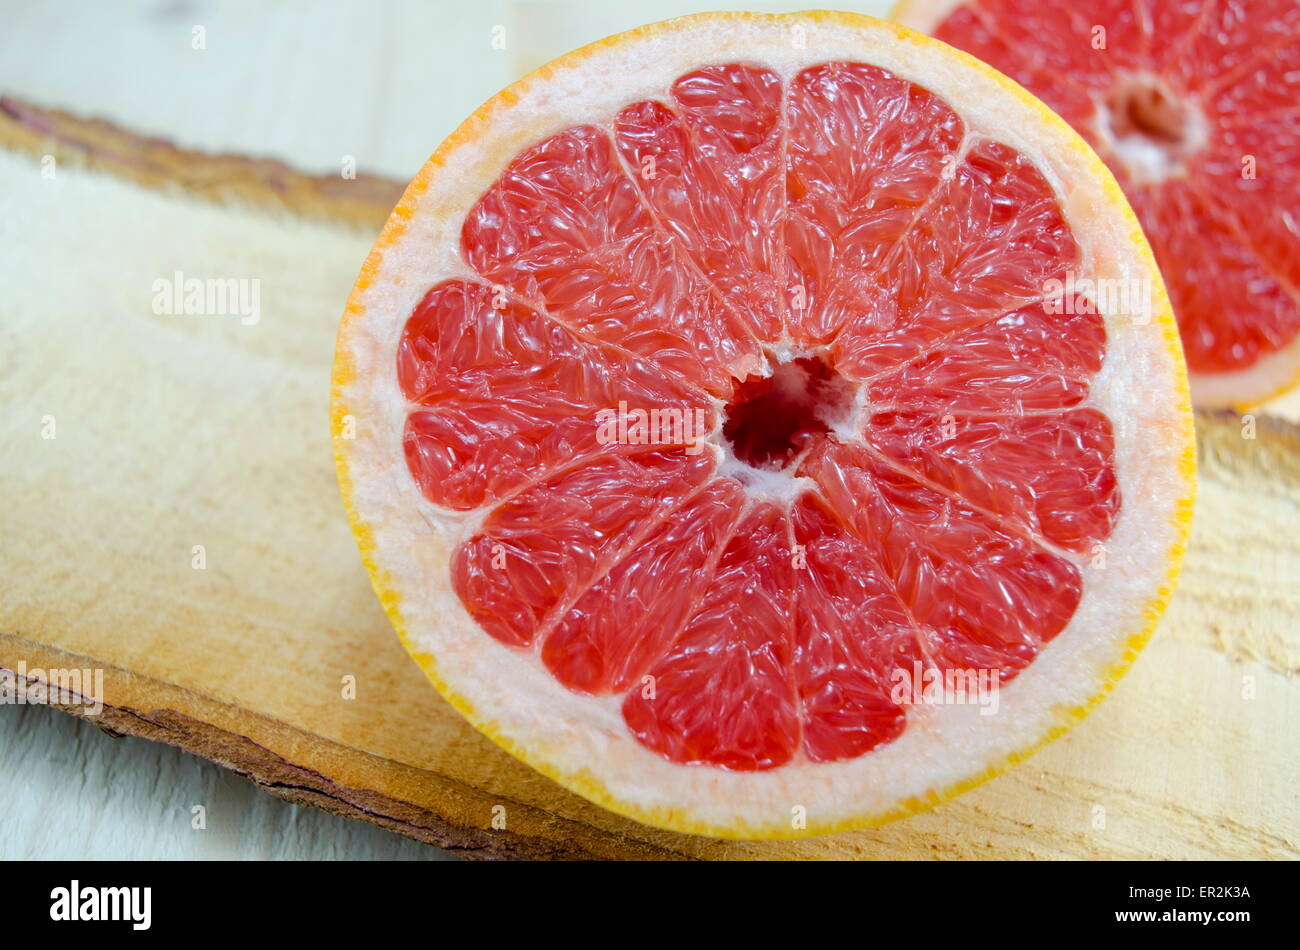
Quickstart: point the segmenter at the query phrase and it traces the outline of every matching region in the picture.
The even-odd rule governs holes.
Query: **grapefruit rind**
[[[1210,374],[1196,374],[1190,382],[1194,405],[1206,409],[1230,408],[1243,413],[1300,388],[1300,336],[1282,348],[1266,355],[1249,367],[1234,371]]]
[[[818,11],[790,15],[704,14],[654,24],[594,43],[544,66],[488,101],[442,144],[407,188],[363,267],[342,319],[332,383],[332,429],[342,497],[374,589],[405,647],[444,698],[494,743],[563,786],[615,813],[664,829],[725,838],[762,839],[806,837],[881,824],[934,807],[988,780],[1068,730],[1110,692],[1148,641],[1176,585],[1191,522],[1195,480],[1195,450],[1189,393],[1177,331],[1151,251],[1116,181],[1083,140],[1033,95],[981,62],[909,29],[858,15]],[[787,78],[798,68],[833,59],[861,59],[911,79],[945,98],[967,122],[1028,155],[1051,182],[1093,272],[1146,277],[1153,287],[1153,314],[1145,327],[1108,315],[1108,357],[1087,403],[1105,411],[1115,425],[1117,474],[1126,503],[1109,545],[1111,569],[1085,570],[1085,596],[1069,625],[1003,693],[1004,716],[994,727],[957,707],[922,708],[897,743],[852,761],[743,773],[675,765],[634,743],[613,704],[569,693],[536,664],[489,638],[469,617],[450,587],[448,563],[466,525],[423,500],[405,468],[400,439],[404,404],[392,378],[396,337],[415,302],[436,280],[473,276],[459,257],[459,226],[467,209],[521,149],[569,125],[609,119],[627,101],[662,96],[675,77],[707,62],[761,60]],[[797,805],[807,809],[806,825],[795,827],[790,814]],[[804,32],[803,50],[790,41],[795,27]],[[346,422],[355,426],[355,438],[342,438]]]

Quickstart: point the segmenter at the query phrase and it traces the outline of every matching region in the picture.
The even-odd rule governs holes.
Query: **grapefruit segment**
[[[790,336],[798,342],[822,342],[832,337],[851,314],[875,311],[877,284],[885,278],[888,257],[939,185],[942,174],[962,143],[963,124],[944,102],[927,91],[875,67],[859,63],[829,63],[799,73],[787,94],[787,195],[786,240],[791,298]]]
[[[650,669],[648,684],[627,694],[622,711],[631,733],[649,748],[673,762],[748,771],[773,769],[789,761],[800,744],[798,711],[791,684],[793,572],[787,514],[773,503],[758,503],[745,514],[723,552],[708,590],[671,650]]]
[[[1271,66],[1275,57],[1286,46],[1294,46],[1296,33],[1300,26],[1300,8],[1290,0],[1213,0],[1197,4],[1195,11],[1173,3],[1173,16],[1162,16],[1160,12],[1167,4],[1161,0],[1147,0],[1155,16],[1152,49],[1158,54],[1155,63],[1160,71],[1169,70],[1183,88],[1199,91],[1222,86],[1235,81],[1259,66]],[[1171,27],[1168,35],[1161,32],[1163,26]],[[1163,44],[1160,39],[1166,35],[1170,40]]]
[[[785,210],[782,171],[781,82],[774,72],[736,63],[705,68],[680,78],[672,86],[672,106],[653,100],[640,101],[621,111],[613,126],[618,149],[656,219],[677,239],[691,261],[723,296],[746,316],[751,329],[759,339],[773,339],[782,333],[782,307],[779,278],[782,247],[779,222]]]
[[[1295,253],[1300,226],[1300,209],[1293,203],[1277,203],[1272,182],[1300,193],[1300,104],[1291,115],[1271,117],[1266,125],[1245,125],[1223,130],[1215,143],[1208,148],[1204,163],[1191,175],[1191,182],[1208,205],[1207,214],[1219,220],[1229,221],[1239,228],[1247,250],[1259,258],[1262,265],[1287,284],[1292,298],[1300,301],[1300,254]],[[1292,103],[1300,102],[1300,52],[1292,52],[1296,82]],[[1243,158],[1252,160],[1257,177],[1243,176]]]
[[[1082,409],[1065,412],[1024,415],[985,415],[918,413],[884,413],[871,416],[866,434],[869,444],[895,464],[1021,531],[1059,548],[1090,555],[1110,535],[1121,505],[1113,469],[1113,436],[1109,420],[1094,410]]]
[[[1039,94],[1052,102],[1055,110],[1075,127],[1091,145],[1097,146],[1090,127],[1090,121],[1096,113],[1096,105],[1086,89],[1038,57],[1020,56],[1015,41],[996,28],[994,24],[985,18],[978,7],[964,5],[956,7],[935,34],[939,38],[951,43],[950,36],[961,36],[960,47],[987,62],[1003,64],[1002,71],[1026,87],[1045,90]]]
[[[1034,54],[1027,58],[1032,69],[1063,75],[1084,77],[1084,83],[1092,82],[1099,65],[1093,61],[1098,53],[1089,44],[1091,26],[1119,14],[1114,5],[1102,3],[1095,12],[1091,2],[1086,13],[1077,10],[1075,4],[1049,4],[1026,0],[1003,0],[998,19],[990,22],[981,17],[978,5],[972,12],[988,30],[1011,49],[1032,49]],[[1059,46],[1050,50],[1043,49],[1033,42],[1043,31],[1061,38]]]
[[[1142,0],[1138,5],[1147,26],[1145,36],[1147,41],[1145,56],[1154,67],[1162,72],[1171,70],[1185,54],[1199,28],[1211,17],[1211,4],[1198,0]]]
[[[545,640],[541,656],[548,669],[569,688],[592,694],[621,693],[638,686],[649,667],[666,653],[696,609],[698,601],[711,584],[719,553],[724,549],[746,502],[736,481],[716,479],[668,516],[653,534],[638,545],[581,595]]]
[[[1279,46],[1265,47],[1261,54],[1268,57],[1275,68],[1249,68],[1241,70],[1228,81],[1220,81],[1206,91],[1203,101],[1213,113],[1217,124],[1226,130],[1243,125],[1259,125],[1265,130],[1264,143],[1272,141],[1270,125],[1273,120],[1283,120],[1300,111],[1300,45],[1291,40]],[[1277,172],[1295,171],[1294,165],[1276,167]],[[1288,134],[1284,126],[1279,137],[1288,137],[1294,142],[1294,132]],[[1239,159],[1232,171],[1240,178]],[[1251,152],[1237,152],[1237,158]],[[1279,39],[1288,35],[1280,32]]]
[[[859,541],[875,547],[882,569],[915,624],[925,656],[939,669],[998,670],[1004,680],[1012,677],[1032,661],[1043,643],[1055,637],[1076,610],[1082,588],[1079,570],[1068,558],[1049,552],[1027,536],[1003,530],[988,516],[953,494],[919,482],[864,447],[828,445],[806,462],[805,473],[814,480],[831,509]]]
[[[925,657],[939,669],[996,669],[1006,681],[1033,661],[1042,644],[1055,636],[1072,616],[1082,593],[1078,569],[1071,561],[1044,550],[1031,539],[1001,530],[990,518],[951,494],[941,493],[890,466],[866,449],[839,445],[810,458],[808,470],[831,507],[859,540],[875,547],[884,572],[917,628]]]
[[[867,390],[869,403],[875,407],[905,407],[937,413],[999,412],[1012,416],[1020,413],[1051,410],[1077,405],[1087,396],[1090,382],[1102,366],[1105,337],[1104,319],[1086,297],[1031,304],[927,344],[926,348],[911,360],[872,377]],[[907,357],[910,353],[892,341],[893,353]]]
[[[1113,683],[1163,604],[1182,549],[1191,479],[1190,424],[1178,345],[1154,266],[1131,213],[1084,144],[1022,90],[942,46],[866,19],[829,13],[772,17],[716,14],[664,24],[574,54],[491,102],[438,152],[412,185],[361,276],[340,335],[334,417],[358,419],[356,444],[339,442],[340,476],[371,575],[409,649],[456,708],[513,752],[588,797],[661,826],[741,837],[802,834],[886,820],[958,791],[1057,732]],[[896,692],[917,672],[979,676],[1005,690],[997,718]],[[1157,297],[1149,325],[1059,289],[1072,272],[1148,282]],[[645,425],[668,409],[691,415],[692,437],[659,438]],[[1106,572],[1098,549],[1126,570]]]
[[[538,300],[555,316],[580,333],[659,363],[665,374],[698,382],[713,390],[724,388],[730,373],[759,365],[758,342],[747,325],[685,260],[677,246],[654,219],[616,157],[609,131],[587,126],[567,130],[530,149],[510,166],[466,218],[461,241],[468,263],[487,280],[504,284],[527,300]]]
[[[793,671],[801,717],[804,755],[812,762],[830,762],[859,756],[896,739],[906,727],[906,710],[892,698],[894,670],[912,671],[921,658],[915,626],[884,573],[878,555],[839,523],[818,496],[808,493],[794,505],[791,516],[794,541],[805,562],[798,572],[794,632],[795,662]]]
[[[504,643],[527,647],[590,585],[619,562],[682,502],[701,488],[713,465],[706,456],[687,456],[684,449],[643,451],[612,451],[536,484],[493,508],[476,535],[458,549],[452,567],[453,582],[460,600],[485,630]]]
[[[1167,286],[1180,320],[1180,332],[1189,363],[1207,374],[1246,370],[1264,355],[1281,350],[1300,332],[1300,303],[1248,247],[1240,232],[1185,180],[1134,192],[1132,203],[1160,259],[1181,261],[1179,269],[1168,274]]]

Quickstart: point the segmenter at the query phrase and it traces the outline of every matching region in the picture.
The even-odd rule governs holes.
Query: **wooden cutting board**
[[[1010,773],[932,812],[879,829],[795,842],[725,842],[655,831],[588,804],[511,758],[473,730],[432,690],[398,644],[370,589],[341,509],[331,459],[327,404],[334,335],[346,292],[401,186],[381,179],[311,178],[276,162],[189,153],[109,127],[3,99],[0,106],[0,219],[7,238],[0,271],[6,291],[0,331],[0,489],[7,503],[0,538],[0,667],[104,669],[103,728],[170,743],[234,769],[277,796],[366,820],[471,857],[735,858],[1297,857],[1300,853],[1300,777],[1294,728],[1300,713],[1300,425],[1268,414],[1200,416],[1201,484],[1194,534],[1181,588],[1154,641],[1111,699],[1074,731]],[[188,276],[257,278],[261,289],[258,321],[155,314],[153,282],[179,271]]]

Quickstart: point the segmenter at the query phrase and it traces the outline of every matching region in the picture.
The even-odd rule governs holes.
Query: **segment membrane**
[[[787,324],[796,342],[821,342],[831,338],[850,317],[876,308],[886,259],[933,194],[961,142],[964,126],[953,111],[934,94],[875,67],[853,63],[833,63],[803,71],[794,79],[786,102],[789,133],[787,168],[788,209],[785,230],[789,281],[793,297]]]
[[[407,464],[426,498],[440,506],[461,510],[480,507],[576,461],[607,450],[598,441],[597,414],[625,402],[632,407],[706,408],[703,393],[664,373],[646,360],[604,351],[576,337],[570,330],[482,284],[449,280],[429,290],[407,322],[398,344],[397,369],[402,392],[417,408],[408,416],[404,438]]]
[[[586,126],[568,129],[533,147],[514,161],[467,216],[461,241],[470,265],[487,280],[504,284],[525,299],[541,301],[552,314],[585,335],[655,362],[663,371],[714,390],[724,389],[730,374],[758,366],[758,342],[740,316],[705,281],[655,221],[617,159],[608,131]]]
[[[673,107],[651,100],[636,103],[621,111],[614,125],[615,142],[655,217],[680,241],[692,261],[732,307],[741,311],[758,339],[775,340],[782,332],[781,260],[784,199],[780,79],[770,70],[732,64],[708,67],[682,77],[673,85]]]

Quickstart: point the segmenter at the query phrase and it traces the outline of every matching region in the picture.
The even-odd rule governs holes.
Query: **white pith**
[[[1158,276],[1131,214],[1115,214],[1102,198],[1114,180],[1061,120],[955,54],[871,20],[827,21],[799,15],[768,18],[710,15],[661,25],[632,40],[600,47],[574,67],[543,71],[518,84],[514,100],[470,120],[459,143],[442,153],[425,192],[407,191],[415,210],[400,237],[386,249],[374,282],[353,300],[361,306],[340,335],[340,355],[354,370],[334,398],[357,418],[357,439],[341,446],[356,516],[370,528],[378,583],[402,594],[395,608],[413,653],[428,655],[447,692],[474,709],[474,723],[569,787],[602,789],[601,801],[661,823],[727,833],[790,834],[793,809],[803,806],[810,828],[831,828],[856,817],[882,815],[970,779],[1046,737],[1104,689],[1168,580],[1171,552],[1181,538],[1177,511],[1190,495],[1186,402],[1168,320],[1142,323],[1107,314],[1107,357],[1087,402],[1112,419],[1122,507],[1102,569],[1077,556],[1085,593],[1073,620],[1001,694],[999,714],[984,717],[977,706],[911,706],[901,738],[857,759],[819,765],[800,760],[765,772],[737,772],[673,764],[636,742],[622,720],[619,697],[592,698],[567,691],[531,653],[509,649],[482,631],[466,612],[451,586],[449,558],[483,518],[439,509],[423,498],[406,467],[401,441],[408,406],[398,387],[394,364],[398,336],[413,307],[431,286],[449,278],[477,279],[460,257],[460,227],[466,213],[522,149],[575,124],[608,124],[623,106],[646,97],[666,100],[673,80],[705,64],[744,61],[772,68],[788,82],[802,68],[832,60],[857,60],[883,67],[936,93],[961,115],[970,131],[1011,145],[1031,160],[1053,185],[1084,254],[1079,277],[1151,281],[1161,315],[1169,311]]]
[[[1140,134],[1117,135],[1114,130],[1111,105],[1103,101],[1097,103],[1098,117],[1096,124],[1101,143],[1112,152],[1125,169],[1132,183],[1137,186],[1157,184],[1186,174],[1186,162],[1209,141],[1205,115],[1194,101],[1188,100],[1182,103],[1185,111],[1184,118],[1183,138],[1176,149],[1156,142]],[[1157,77],[1141,74],[1135,74],[1126,80],[1117,80],[1117,85],[1127,82],[1134,84],[1148,84],[1157,88],[1163,85]]]
[[[716,398],[713,402],[719,423],[704,440],[718,460],[717,475],[734,479],[743,486],[747,497],[755,501],[770,501],[788,509],[802,493],[815,487],[812,479],[794,474],[812,449],[811,444],[792,458],[778,470],[756,467],[738,458],[722,431],[728,406]],[[831,421],[829,427],[839,441],[847,443],[862,443],[867,414],[865,385],[855,384],[854,400],[849,412]],[[758,375],[771,376],[778,366],[807,357],[826,358],[825,347],[798,347],[783,339],[768,350],[766,363]]]

